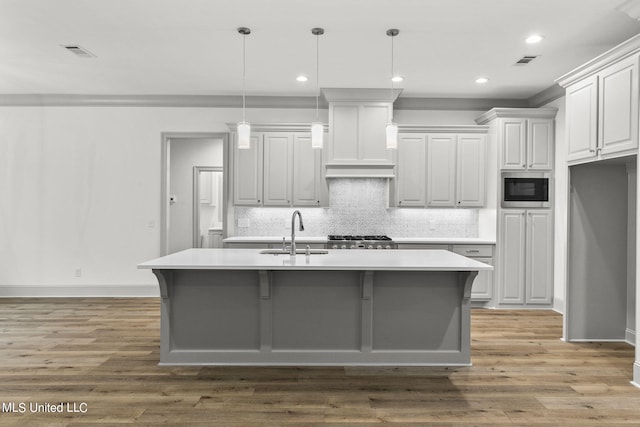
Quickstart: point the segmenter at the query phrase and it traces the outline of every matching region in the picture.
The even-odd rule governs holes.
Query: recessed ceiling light
[[[480,77],[475,80],[475,82],[478,84],[484,84],[488,82],[489,80],[488,78],[484,77]]]
[[[530,44],[534,44],[538,43],[544,39],[545,38],[541,35],[537,34],[533,34],[526,38],[526,43]]]
[[[401,76],[395,76],[390,79],[394,82],[399,83],[397,82],[401,82],[403,81],[403,77]]]
[[[298,75],[296,78],[297,81],[300,82],[306,82],[308,81],[308,77],[304,75]]]

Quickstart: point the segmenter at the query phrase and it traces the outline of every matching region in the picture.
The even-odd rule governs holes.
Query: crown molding
[[[196,108],[242,108],[242,96],[206,95],[112,95],[90,94],[0,94],[0,106],[64,106],[101,107],[173,107]],[[303,108],[316,109],[316,97],[278,96],[247,96],[246,103],[249,108]],[[327,108],[327,103],[320,99],[320,107]]]
[[[165,107],[192,108],[242,108],[242,96],[210,95],[124,95],[78,94],[0,94],[0,106],[15,107]],[[394,110],[420,110],[485,111],[495,107],[512,108],[530,107],[532,100],[545,92],[546,90],[529,99],[457,98],[435,98],[417,97],[397,98],[394,103]],[[280,96],[248,96],[246,100],[247,108],[251,109],[258,108],[273,109],[278,108],[287,109],[291,108],[316,109],[316,97]],[[340,89],[344,98],[331,98],[346,101],[364,101],[362,94],[357,97],[354,92]],[[328,101],[321,97],[319,103],[320,109],[328,109]],[[387,94],[387,102],[389,102],[389,90],[378,89],[378,95]],[[401,91],[396,89],[395,96],[399,95]],[[347,99],[348,94],[355,96]]]
[[[446,133],[469,134],[488,133],[489,130],[489,126],[479,125],[425,125],[403,124],[398,124],[398,129],[399,133]]]
[[[494,108],[477,117],[475,121],[480,125],[484,125],[497,118],[529,118],[550,119],[554,119],[558,110],[557,108],[549,107],[543,108]]]
[[[623,59],[640,52],[640,33],[623,42],[593,59],[569,72],[554,81],[564,88],[575,82],[598,72],[612,63]]]
[[[565,88],[564,88],[557,84],[555,84],[531,97],[528,99],[529,107],[536,108],[541,107],[547,104],[565,96]]]
[[[438,110],[461,111],[482,111],[497,107],[507,107],[511,108],[528,107],[529,105],[527,99],[504,99],[482,98],[433,98],[411,97],[406,97],[397,99],[394,105],[394,110]]]
[[[323,96],[329,103],[338,102],[394,102],[402,92],[402,89],[392,89],[369,88],[325,88],[321,90]]]

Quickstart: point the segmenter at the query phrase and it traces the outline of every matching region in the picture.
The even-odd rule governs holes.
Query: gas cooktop
[[[397,244],[389,237],[385,235],[329,235],[326,247],[329,249],[397,249]]]

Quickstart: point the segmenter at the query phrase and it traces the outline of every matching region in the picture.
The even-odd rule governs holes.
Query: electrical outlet
[[[153,220],[149,220],[147,225],[149,229],[150,228],[155,228],[156,224],[155,220],[151,219]]]
[[[82,272],[81,268],[76,268],[75,271],[75,277],[80,277],[82,276]]]
[[[250,222],[248,218],[238,218],[237,222],[237,226],[240,228],[246,228],[250,227]]]

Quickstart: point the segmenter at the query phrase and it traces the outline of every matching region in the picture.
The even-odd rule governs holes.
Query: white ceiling
[[[242,37],[236,31],[237,26],[249,26],[253,33],[246,38],[247,60],[246,87],[247,95],[313,96],[315,92],[315,38],[309,30],[320,25],[326,32],[320,39],[320,87],[389,87],[391,38],[384,34],[389,27],[401,30],[395,41],[395,69],[404,77],[402,97],[526,99],[553,85],[554,79],[639,32],[640,23],[617,9],[624,0],[0,0],[0,94],[203,95],[237,95],[241,93]],[[78,58],[62,48],[63,44],[77,44],[98,55],[91,59]],[[524,38],[535,31],[546,37],[539,45],[526,45]],[[532,54],[541,56],[525,67],[513,65],[520,57]],[[294,77],[301,72],[310,76],[308,83],[297,83]],[[489,76],[489,83],[480,87],[474,81],[477,76]]]

